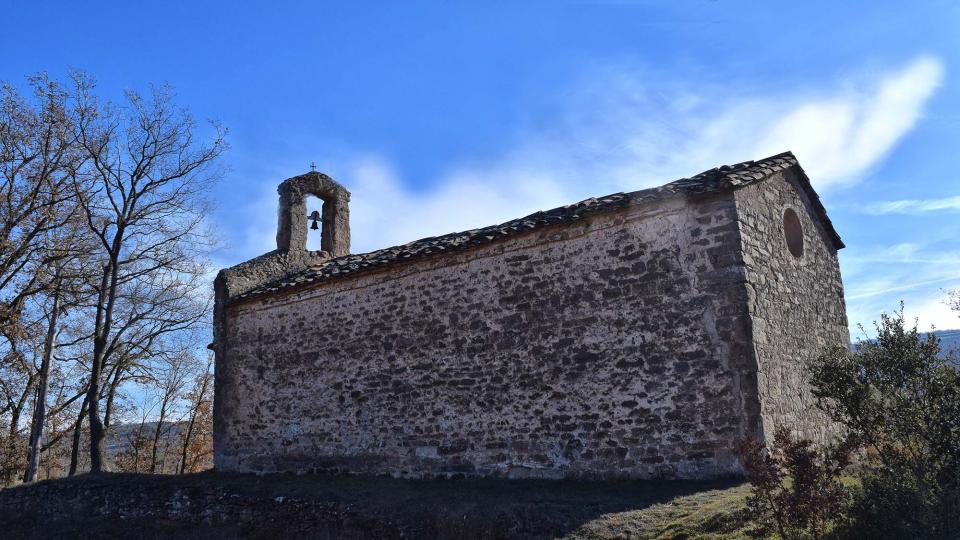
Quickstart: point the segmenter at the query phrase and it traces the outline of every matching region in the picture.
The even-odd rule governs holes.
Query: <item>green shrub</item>
[[[860,342],[854,351],[839,348],[822,355],[811,367],[811,382],[821,407],[848,430],[849,435],[865,445],[860,487],[854,490],[849,536],[867,538],[960,538],[960,379],[955,356],[941,353],[939,341],[932,333],[924,335],[905,324],[902,307],[898,313],[883,315],[877,327],[877,339]]]

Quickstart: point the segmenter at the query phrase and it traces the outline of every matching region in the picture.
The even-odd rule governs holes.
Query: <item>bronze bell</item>
[[[310,228],[313,230],[318,230],[319,228],[318,221],[322,220],[320,214],[316,209],[309,215],[308,219],[312,220],[312,224]]]

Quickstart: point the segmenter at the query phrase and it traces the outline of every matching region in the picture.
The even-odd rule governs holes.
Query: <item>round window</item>
[[[783,218],[784,224],[784,231],[786,243],[789,250],[792,255],[798,258],[802,256],[804,247],[803,240],[803,232],[799,217],[793,209],[789,208],[785,210]]]

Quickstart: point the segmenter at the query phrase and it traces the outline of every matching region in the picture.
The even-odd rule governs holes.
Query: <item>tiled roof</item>
[[[797,160],[790,151],[764,159],[715,168],[689,178],[682,179],[657,187],[629,193],[616,193],[604,197],[592,198],[570,205],[539,212],[497,225],[413,241],[409,243],[361,254],[354,254],[330,259],[281,279],[253,289],[232,299],[237,300],[268,294],[407,261],[420,259],[438,254],[462,251],[527,231],[555,224],[577,221],[589,215],[625,207],[632,202],[640,203],[680,196],[692,196],[742,187],[762,180],[779,171],[797,165]],[[838,249],[843,247],[818,197],[810,185],[805,175],[801,175],[803,186],[823,223]]]

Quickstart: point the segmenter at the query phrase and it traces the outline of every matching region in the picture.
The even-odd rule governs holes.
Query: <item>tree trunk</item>
[[[18,468],[20,463],[19,448],[19,440],[18,436],[20,428],[20,419],[25,409],[26,403],[35,383],[35,375],[31,374],[22,393],[15,404],[9,409],[10,419],[8,434],[8,441],[6,451],[6,456],[9,460],[10,465]],[[21,476],[12,468],[5,470],[4,476],[0,481],[1,485],[9,485],[13,483],[14,479]]]
[[[140,455],[144,441],[143,436],[143,428],[144,430],[145,419],[142,419],[140,424],[137,430],[135,438],[134,447],[134,472],[140,472],[139,467]]]
[[[48,322],[47,332],[45,338],[35,402],[33,421],[31,429],[28,461],[24,481],[28,483],[34,481],[39,466],[43,431],[46,411],[46,403],[48,388],[48,382],[57,335],[56,331],[60,308],[61,281],[57,277],[53,292],[53,304]]]
[[[209,378],[205,372],[198,395],[194,396],[194,400],[192,404],[189,422],[182,447],[180,465],[180,475],[185,474],[187,465],[189,445],[191,440],[200,408],[205,400],[208,387],[208,382]],[[209,373],[209,361],[206,369]]]
[[[191,414],[181,451],[180,466],[179,474],[185,475],[188,456],[188,450],[195,424],[197,413],[196,407],[195,406]]]
[[[90,426],[90,446],[89,444],[91,468],[90,472],[95,474],[103,471],[103,464],[105,452],[105,431],[99,415],[99,401],[98,396],[101,367],[99,366],[100,358],[95,354],[93,361],[94,366],[91,370],[91,375],[90,388],[88,391],[88,419]]]
[[[106,400],[103,423],[105,432],[109,434],[109,431],[112,419],[113,405],[115,399],[116,393],[122,374],[122,370],[118,367],[117,367],[113,378],[110,383]]]
[[[151,454],[151,458],[150,473],[155,475],[156,471],[158,450],[159,446],[159,442],[162,426],[162,420],[157,425],[156,429],[154,433],[152,449]]]
[[[10,422],[8,432],[8,442],[6,451],[6,455],[9,460],[10,468],[4,471],[2,477],[0,477],[0,487],[11,485],[14,483],[18,475],[16,471],[19,467],[19,463],[17,434],[21,413],[21,407],[16,407],[11,410]],[[3,461],[0,461],[1,466]]]
[[[72,444],[71,459],[68,476],[73,476],[77,471],[79,456],[79,451],[82,434],[82,426],[84,417],[87,412],[87,399],[85,398],[82,403],[79,415],[75,424]]]
[[[167,406],[168,406],[168,397],[165,395],[161,404],[160,416],[154,433],[151,457],[150,473],[152,474],[156,473],[157,459],[159,444],[161,433],[165,419]]]
[[[117,282],[117,268],[116,256],[113,257],[109,264],[104,267],[104,273],[100,286],[95,323],[93,358],[91,364],[91,373],[88,391],[88,419],[90,426],[90,472],[96,474],[104,471],[105,441],[105,432],[99,411],[99,402],[100,382],[112,319],[112,310],[116,296]],[[114,253],[118,253],[119,231],[114,240]]]

